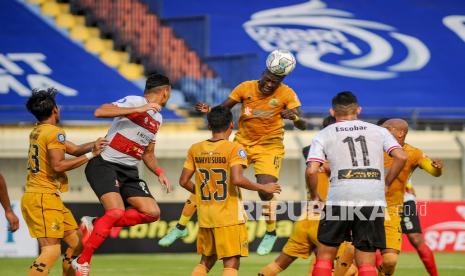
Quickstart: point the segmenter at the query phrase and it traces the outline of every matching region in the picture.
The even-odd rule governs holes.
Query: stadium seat
[[[142,78],[144,73],[143,66],[139,64],[129,63],[124,63],[118,67],[118,71],[126,78],[130,80],[134,80]]]
[[[85,42],[85,46],[86,50],[92,53],[97,54],[98,54],[104,51],[105,49],[105,45],[101,38],[96,37],[92,37]]]
[[[56,17],[56,25],[61,28],[68,29],[69,29],[75,26],[76,24],[76,20],[74,16],[68,13],[62,13]]]
[[[87,27],[80,25],[78,25],[71,29],[70,33],[70,37],[75,40],[80,41],[85,41],[90,38],[90,33]]]
[[[102,53],[100,57],[103,62],[109,66],[112,67],[116,68],[117,67],[123,62],[121,58],[121,57],[122,56],[115,51],[111,50],[107,50]]]
[[[41,8],[43,14],[48,16],[55,17],[60,14],[60,8],[59,4],[53,1],[54,2],[51,1],[44,3]]]

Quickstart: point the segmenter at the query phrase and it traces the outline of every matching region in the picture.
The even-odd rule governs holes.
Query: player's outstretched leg
[[[71,266],[71,261],[77,258],[82,251],[83,245],[81,240],[81,236],[82,236],[80,232],[76,230],[66,231],[63,240],[68,246],[68,247],[64,254],[62,266],[63,270],[63,276],[74,276],[75,273]]]
[[[174,228],[170,230],[168,234],[159,241],[158,244],[163,247],[168,247],[178,239],[186,237],[188,233],[186,227],[187,223],[188,223],[195,212],[196,212],[195,195],[191,193],[191,195],[184,205],[181,216],[178,222]]]

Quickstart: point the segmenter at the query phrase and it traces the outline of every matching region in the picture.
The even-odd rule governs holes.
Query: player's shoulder
[[[64,129],[58,126],[50,124],[45,124],[41,126],[41,134],[38,139],[43,139],[47,141],[54,140],[56,140],[62,143],[64,143],[66,139],[66,135]]]
[[[422,156],[423,156],[423,151],[420,149],[407,143],[405,143],[403,147],[404,151],[413,155]]]
[[[121,99],[116,102],[120,104],[130,103],[139,104],[143,104],[147,103],[147,101],[144,97],[137,95],[128,95]]]

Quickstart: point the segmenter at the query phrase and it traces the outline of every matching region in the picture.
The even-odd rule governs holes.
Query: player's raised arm
[[[281,189],[280,185],[277,183],[260,184],[253,182],[246,178],[243,174],[243,169],[242,165],[238,164],[239,165],[233,165],[231,168],[231,184],[242,188],[254,191],[262,192],[267,193],[280,193]]]
[[[69,159],[65,159],[65,151],[60,148],[51,148],[47,150],[50,159],[50,163],[52,168],[55,172],[63,172],[71,170],[78,167],[82,165],[92,158],[100,154],[107,142],[104,138],[99,138],[93,143],[94,145],[90,154],[86,154],[75,158]]]
[[[151,110],[156,112],[160,112],[161,108],[160,104],[154,103],[148,103],[144,105],[137,107],[127,107],[119,106],[115,104],[107,103],[109,104],[104,104],[97,108],[94,113],[94,116],[98,118],[112,118],[121,116],[125,116],[130,114],[144,112]]]
[[[209,112],[210,108],[210,107],[207,103],[201,102],[200,102],[195,105],[195,108],[198,112],[205,113],[205,114]],[[230,109],[235,106],[238,102],[230,98],[229,98],[225,100],[221,105]]]
[[[145,165],[157,176],[160,183],[162,185],[166,188],[167,193],[171,192],[171,185],[163,169],[162,170],[160,166],[158,166],[158,162],[156,158],[154,153],[155,143],[150,143],[146,148],[143,155],[142,156],[142,161],[143,159]]]
[[[4,209],[5,215],[5,216],[9,224],[9,230],[13,232],[15,232],[19,227],[19,221],[17,217],[12,210],[10,200],[8,196],[6,183],[1,173],[0,175],[0,202]]]
[[[439,159],[429,159],[431,158],[424,156],[419,162],[419,167],[421,168],[433,176],[438,177],[442,175],[443,161]]]
[[[400,148],[396,148],[389,152],[389,153],[393,158],[392,166],[391,167],[385,177],[385,185],[389,187],[394,180],[399,174],[403,168],[406,162],[408,157],[407,155],[402,148],[398,147]]]

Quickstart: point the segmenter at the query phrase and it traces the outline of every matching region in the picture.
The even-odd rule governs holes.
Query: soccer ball
[[[272,74],[281,76],[285,76],[291,73],[294,69],[296,65],[296,61],[294,55],[290,51],[281,49],[276,49],[269,54],[266,60],[266,64],[267,68]]]

